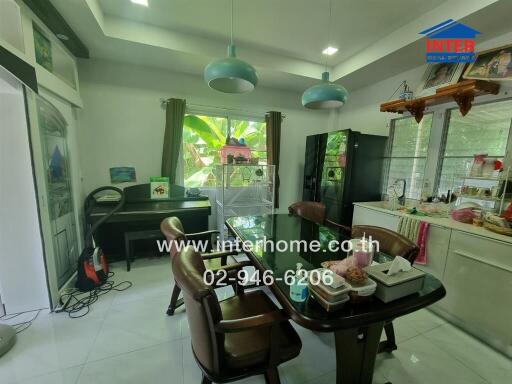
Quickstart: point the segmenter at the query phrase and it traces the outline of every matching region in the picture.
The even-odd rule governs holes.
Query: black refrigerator
[[[326,205],[326,218],[340,224],[352,225],[353,202],[372,201],[381,200],[382,174],[387,137],[381,136],[364,134],[347,129],[321,134],[307,136],[305,158],[303,192],[303,200],[322,202]]]

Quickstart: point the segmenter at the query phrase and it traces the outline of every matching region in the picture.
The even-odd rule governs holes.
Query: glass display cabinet
[[[228,217],[254,216],[274,213],[275,165],[269,165],[237,164],[235,165],[225,164],[216,166],[216,181],[217,185],[216,192],[217,227],[220,232],[220,241],[226,240],[225,221]]]

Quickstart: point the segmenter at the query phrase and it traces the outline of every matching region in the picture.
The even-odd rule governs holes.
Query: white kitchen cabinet
[[[399,216],[389,213],[384,212],[355,205],[354,207],[353,220],[352,225],[370,225],[382,227],[395,231],[397,229],[399,220]]]
[[[427,254],[428,264],[423,266],[416,263],[415,267],[433,275],[442,281],[446,288],[447,296],[430,307],[433,311],[506,354],[512,358],[512,306],[510,305],[512,296],[512,244],[506,239],[495,238],[495,234],[488,232],[488,236],[473,233],[478,230],[486,234],[484,229],[455,222],[449,219],[425,218],[430,224],[427,245]],[[371,202],[361,206],[356,204],[354,208],[353,225],[373,225],[395,230],[402,213],[383,210],[380,202]]]
[[[512,290],[512,255],[509,244],[453,230],[444,278],[447,295],[439,306],[448,313],[450,318],[462,327],[492,345],[506,353],[508,356],[512,356],[512,308],[511,304]]]

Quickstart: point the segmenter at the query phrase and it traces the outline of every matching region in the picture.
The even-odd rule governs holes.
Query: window
[[[221,163],[220,150],[225,145],[228,134],[231,138],[244,139],[246,144],[251,150],[251,156],[259,158],[261,163],[266,163],[266,124],[262,121],[255,119],[232,118],[228,116],[213,116],[197,114],[187,114],[184,119],[183,138],[184,182],[185,187],[215,187],[215,166]]]
[[[449,190],[453,190],[462,184],[461,176],[468,173],[475,154],[486,154],[491,158],[502,160],[505,156],[512,118],[512,99],[498,102],[478,105],[474,105],[466,116],[462,116],[457,108],[449,111],[447,128],[445,133],[444,148],[444,155],[442,159],[441,168],[438,178],[438,195],[445,194]]]
[[[424,175],[431,128],[432,124],[432,114],[426,114],[418,125],[413,117],[408,117],[391,120],[390,140],[388,150],[388,174],[384,185],[385,187],[384,193],[387,193],[388,188],[398,179],[405,179],[407,184],[406,197],[412,199],[419,199],[421,194],[421,189]]]

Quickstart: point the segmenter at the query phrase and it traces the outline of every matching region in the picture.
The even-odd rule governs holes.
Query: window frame
[[[391,163],[391,159],[425,159],[424,178],[427,173],[428,164],[432,135],[432,131],[434,127],[434,121],[435,115],[433,112],[429,112],[424,115],[432,114],[432,123],[430,129],[429,138],[429,142],[427,152],[425,156],[392,156],[393,145],[395,137],[396,122],[404,119],[415,118],[411,115],[408,115],[396,118],[391,119],[389,125],[389,131],[387,143],[384,158],[384,169],[382,189],[382,195],[387,196]],[[413,200],[417,199],[410,198],[406,196],[406,199]]]
[[[459,107],[455,102],[448,102],[441,105],[424,109],[424,114],[433,113],[433,119],[431,128],[423,182],[427,179],[431,181],[429,190],[426,192],[430,195],[437,194],[439,189],[447,137],[449,126],[451,110]],[[394,140],[395,121],[405,118],[412,118],[411,114],[405,114],[404,116],[390,119],[389,124],[390,127],[385,157],[382,190],[382,195],[387,195],[387,186],[389,179],[389,174],[392,145]],[[473,103],[473,107],[493,103],[512,100],[512,97],[508,95],[508,89],[504,88],[498,95],[491,95],[481,96],[478,103]],[[504,162],[512,162],[512,118],[511,125],[508,136]]]
[[[444,111],[444,121],[441,141],[439,147],[439,155],[437,163],[436,172],[433,190],[439,195],[439,189],[441,182],[442,171],[445,158],[470,158],[467,156],[445,156],[447,142],[451,115],[455,107],[447,107]],[[504,159],[511,155],[512,133],[512,117],[510,120],[510,124],[505,151]],[[508,100],[512,102],[512,97],[498,98],[500,99],[491,100],[473,104],[473,107],[495,103],[504,102]]]

